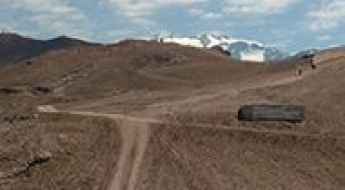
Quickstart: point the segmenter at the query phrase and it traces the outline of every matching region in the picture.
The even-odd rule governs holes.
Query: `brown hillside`
[[[154,42],[134,41],[125,41],[115,45],[98,47],[85,47],[51,52],[32,59],[33,64],[20,63],[0,70],[0,132],[4,137],[0,142],[1,151],[0,162],[0,189],[65,189],[144,190],[178,189],[193,190],[225,189],[294,190],[314,190],[345,189],[345,125],[344,92],[345,59],[338,57],[317,63],[317,69],[313,69],[307,64],[302,67],[302,76],[296,76],[296,62],[273,65],[237,62],[217,52]],[[238,122],[236,113],[242,104],[295,104],[307,106],[306,121],[300,124],[280,122]]]
[[[0,86],[44,86],[49,88],[57,94],[61,94],[77,96],[105,96],[120,92],[125,92],[131,90],[147,90],[170,89],[188,87],[199,87],[209,83],[224,83],[242,75],[252,76],[256,73],[261,71],[263,66],[251,63],[238,64],[227,56],[217,54],[199,49],[183,47],[171,44],[165,45],[154,42],[134,41],[125,41],[116,45],[103,47],[97,47],[81,48],[70,50],[64,50],[52,52],[35,58],[30,65],[24,62],[0,71],[1,75],[4,80],[0,81]],[[253,68],[247,72],[242,72],[247,70],[247,66]]]

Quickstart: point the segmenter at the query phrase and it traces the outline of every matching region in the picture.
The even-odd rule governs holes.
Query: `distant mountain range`
[[[181,37],[163,36],[159,36],[156,40],[166,43],[175,43],[187,46],[202,48],[211,48],[217,46],[221,47],[225,51],[230,52],[233,58],[236,58],[241,60],[250,61],[260,62],[269,61],[280,60],[288,57],[290,55],[286,52],[282,51],[277,48],[265,45],[259,42],[247,40],[233,38],[228,36],[210,33],[206,33],[195,37]]]
[[[152,41],[152,40],[167,43],[173,43],[185,46],[210,49],[215,47],[220,48],[224,51],[231,53],[231,57],[237,59],[247,61],[264,62],[268,61],[274,63],[281,63],[290,62],[301,57],[305,54],[312,53],[322,55],[322,60],[345,55],[345,46],[334,47],[322,50],[314,49],[305,50],[292,55],[277,48],[271,46],[267,46],[259,42],[234,38],[224,35],[210,33],[206,33],[201,35],[193,37],[174,37],[170,35],[158,35],[152,39],[146,39]],[[56,50],[79,47],[100,46],[104,46],[101,44],[88,42],[64,36],[62,36],[48,40],[39,40],[23,36],[13,33],[0,33],[0,66],[13,63],[20,62],[20,61],[41,55],[49,51]]]
[[[44,41],[45,40],[38,40],[26,37],[21,36],[17,34],[11,33],[0,33],[0,65],[14,63],[40,55],[44,53],[52,50],[56,50],[69,48],[83,46],[93,46],[97,44],[90,43],[76,39],[70,38],[65,36],[61,36],[53,39]]]

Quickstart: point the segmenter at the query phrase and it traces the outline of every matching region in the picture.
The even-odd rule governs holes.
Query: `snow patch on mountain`
[[[170,37],[166,37],[168,38],[163,38],[161,41],[165,43],[175,43],[186,46],[198,47],[199,48],[204,48],[204,44],[198,39],[190,38],[182,38]]]
[[[158,41],[165,43],[175,43],[186,46],[190,46],[200,48],[211,48],[217,46],[221,47],[225,51],[230,52],[233,58],[235,58],[246,61],[250,61],[261,62],[268,61],[277,60],[285,58],[290,55],[286,54],[288,53],[283,52],[278,49],[274,47],[267,46],[260,42],[234,38],[225,35],[219,34],[209,33],[205,33],[198,36],[190,37],[175,37],[167,35],[164,36],[160,35],[157,38]]]
[[[258,50],[256,51],[246,52],[242,52],[240,53],[242,61],[243,60],[250,61],[259,62],[263,62],[265,61],[264,52],[262,50]]]

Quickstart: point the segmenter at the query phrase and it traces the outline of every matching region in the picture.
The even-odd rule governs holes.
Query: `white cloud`
[[[189,10],[189,14],[196,17],[200,17],[202,19],[207,19],[205,20],[214,19],[219,19],[223,17],[224,15],[222,13],[210,12],[205,12],[207,11],[199,8],[193,8]]]
[[[51,33],[63,33],[71,35],[78,35],[83,33],[79,28],[81,23],[86,22],[86,18],[82,12],[74,6],[70,5],[67,0],[1,0],[0,5],[1,7],[11,9],[17,11],[24,11],[32,13],[20,21],[23,22],[28,21],[38,26],[42,30]],[[20,22],[19,20],[15,22]]]
[[[180,6],[184,8],[188,8],[193,9],[193,6],[200,3],[208,1],[209,0],[149,0],[102,0],[104,1],[111,6],[119,11],[126,16],[134,20],[140,19],[141,20],[145,17],[153,15],[155,12],[161,8],[164,8],[172,6]]]
[[[206,13],[202,15],[201,14],[201,18],[206,19],[219,19],[223,17],[223,14],[213,12],[210,12]]]
[[[332,36],[325,34],[323,35],[321,35],[316,38],[320,41],[327,41],[332,40]]]
[[[327,0],[329,1],[324,1],[318,8],[308,13],[308,17],[311,19],[310,28],[311,30],[315,31],[319,31],[332,29],[336,28],[342,24],[344,24],[345,22],[344,17],[345,19],[345,1],[343,0]]]
[[[238,16],[242,16],[259,15],[257,14],[266,15],[270,15],[279,13],[283,11],[287,8],[289,7],[300,0],[224,0],[225,2],[224,12],[228,14],[234,14]]]
[[[189,10],[189,14],[191,14],[193,16],[199,16],[204,14],[204,10],[199,8],[192,8],[190,9]]]
[[[25,10],[31,12],[35,14],[49,14],[49,15],[53,14],[63,16],[83,17],[82,13],[76,8],[70,5],[69,5],[68,1],[64,0],[3,0],[0,3],[1,6],[9,7],[9,8]]]

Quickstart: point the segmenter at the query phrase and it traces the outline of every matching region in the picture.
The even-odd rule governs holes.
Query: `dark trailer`
[[[304,121],[305,119],[305,107],[303,106],[289,105],[248,105],[241,107],[241,108],[238,113],[238,119],[241,121],[268,121],[289,122],[300,123]]]

